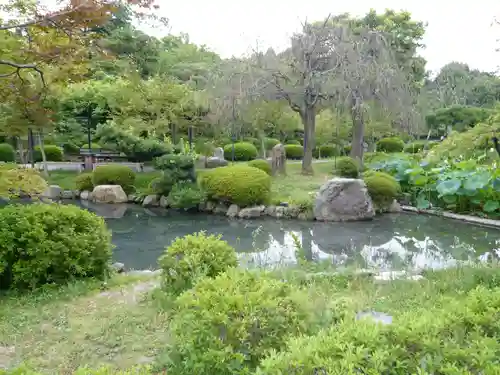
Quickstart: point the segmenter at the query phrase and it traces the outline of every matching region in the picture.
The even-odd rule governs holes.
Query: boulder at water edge
[[[93,201],[100,203],[128,203],[128,197],[120,185],[97,185],[93,190],[92,194],[91,194]]]
[[[363,180],[346,178],[335,178],[326,182],[320,189],[315,201],[314,214],[317,221],[333,221],[337,222],[350,221],[367,220],[372,219],[375,215],[373,205],[365,184]]]

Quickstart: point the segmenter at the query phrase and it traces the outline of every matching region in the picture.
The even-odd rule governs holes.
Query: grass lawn
[[[287,171],[288,175],[285,177],[276,177],[273,181],[272,187],[273,195],[273,200],[277,200],[291,202],[300,202],[309,199],[309,193],[313,191],[317,191],[322,184],[331,176],[334,166],[334,160],[318,162],[314,163],[314,168],[315,174],[312,176],[307,176],[301,175],[301,162],[289,162],[287,165]],[[69,171],[50,171],[48,180],[49,184],[59,185],[63,189],[72,190],[76,189],[74,182],[77,172]],[[147,194],[150,182],[155,178],[160,176],[160,171],[137,173],[135,185],[138,192]]]
[[[115,276],[103,292],[97,282],[80,283],[48,291],[38,292],[22,296],[0,296],[0,374],[2,366],[11,366],[21,362],[46,374],[71,374],[78,367],[88,366],[93,368],[108,365],[118,369],[125,369],[142,363],[151,362],[162,352],[169,341],[168,328],[169,309],[162,306],[158,297],[147,297],[158,281],[153,277]],[[287,282],[295,284],[297,289],[307,289],[309,300],[303,302],[313,304],[316,310],[321,312],[321,321],[316,323],[329,326],[332,314],[337,314],[341,308],[349,316],[354,316],[357,311],[372,310],[392,315],[394,324],[405,324],[412,320],[418,321],[423,313],[428,317],[433,311],[443,311],[451,300],[459,300],[479,285],[488,288],[500,287],[500,267],[474,267],[425,273],[425,279],[418,282],[407,281],[374,282],[370,277],[352,274],[338,275],[318,271],[319,267],[308,265],[303,268],[289,269],[278,271],[278,278],[286,277]]]

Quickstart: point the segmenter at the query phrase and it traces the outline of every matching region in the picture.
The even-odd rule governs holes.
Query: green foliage
[[[353,369],[365,374],[468,374],[479,373],[492,375],[497,373],[499,364],[500,343],[497,339],[500,331],[496,316],[500,305],[500,288],[487,289],[481,286],[467,293],[465,297],[443,298],[435,308],[418,307],[413,311],[397,318],[395,323],[390,325],[376,324],[372,321],[348,319],[339,325],[335,325],[315,336],[309,337],[299,337],[289,340],[286,350],[280,352],[273,350],[261,364],[255,374],[262,375],[297,374],[302,375],[317,374],[351,374]]]
[[[212,156],[214,152],[215,148],[215,146],[214,141],[212,141],[205,139],[200,139],[195,142],[195,151],[199,154],[205,156]]]
[[[339,158],[335,160],[335,167],[334,174],[341,177],[352,178],[358,178],[360,170],[358,163],[352,158],[345,156]]]
[[[76,190],[81,191],[92,191],[94,187],[93,180],[93,174],[91,173],[80,173],[75,179],[75,184]]]
[[[245,137],[243,140],[243,142],[249,143],[253,144],[258,150],[261,146],[261,142],[258,138],[252,137]]]
[[[386,138],[383,138],[376,142],[377,151],[391,153],[401,152],[404,150],[405,144],[403,140],[399,138],[395,137],[390,137]]]
[[[102,149],[102,147],[101,145],[97,143],[91,142],[91,150],[98,150]],[[80,148],[84,149],[88,149],[88,142],[84,143],[85,144],[80,145]]]
[[[426,116],[426,123],[429,129],[439,129],[441,134],[445,134],[447,125],[451,125],[453,130],[461,132],[461,131],[465,131],[479,123],[486,121],[491,115],[491,110],[477,107],[459,106],[453,106],[451,107],[438,109],[433,113]]]
[[[169,206],[173,208],[180,209],[188,210],[198,208],[201,203],[205,202],[206,198],[205,192],[195,183],[187,181],[182,181],[176,183],[172,188],[168,195],[167,199]]]
[[[54,204],[31,204],[29,205],[8,205],[0,210],[0,260],[0,284],[3,289],[14,288],[20,289],[33,288],[50,283],[65,283],[74,278],[93,277],[104,277],[108,269],[108,263],[111,259],[111,235],[107,228],[103,219],[92,213],[74,206]]]
[[[401,191],[400,185],[396,179],[388,173],[377,171],[368,171],[364,173],[363,178],[368,190],[368,192],[377,210],[384,211],[390,207],[392,203],[399,195]]]
[[[71,372],[71,375],[150,375],[152,374],[150,366],[134,366],[133,368],[126,370],[118,370],[110,366],[106,366],[95,369],[90,368],[86,367],[79,368],[73,372]],[[21,366],[14,369],[8,370],[9,371],[0,369],[0,375],[44,375],[46,374],[37,371],[33,371],[29,368],[25,366]]]
[[[188,154],[167,154],[155,159],[155,168],[162,171],[162,176],[154,181],[152,183],[152,188],[155,193],[168,196],[175,184],[182,182],[187,182],[191,183],[196,181],[196,177],[193,156]]]
[[[134,191],[135,173],[132,169],[126,166],[122,165],[102,165],[96,167],[92,175],[92,180],[93,186],[104,185],[120,185],[127,194],[128,194]]]
[[[279,139],[273,138],[265,138],[264,141],[265,149],[269,151],[270,150],[276,145],[281,143]]]
[[[247,142],[238,142],[234,144],[234,155],[235,161],[249,161],[254,159],[257,157],[258,153],[256,146],[251,143]],[[224,156],[226,160],[232,160],[232,150],[233,144],[228,144],[224,146]]]
[[[287,144],[284,146],[285,150],[287,159],[298,160],[303,158],[304,152],[303,146],[299,144]]]
[[[299,140],[291,139],[286,141],[286,145],[301,145],[300,141]]]
[[[44,151],[46,156],[46,160],[49,161],[55,162],[59,162],[63,161],[63,156],[64,156],[62,148],[59,147],[55,145],[45,145],[44,147]],[[41,162],[42,160],[42,155],[40,146],[36,146],[34,149],[34,154],[33,154],[35,162]]]
[[[405,145],[404,150],[404,152],[413,154],[418,153],[424,150],[424,149],[428,143],[427,141],[415,141]]]
[[[285,348],[286,338],[305,332],[308,313],[302,306],[291,285],[283,281],[276,280],[264,274],[236,269],[232,269],[212,279],[204,279],[197,283],[192,290],[188,290],[179,297],[176,302],[177,307],[170,327],[173,338],[173,344],[168,357],[161,360],[161,364],[169,374],[185,375],[198,373],[224,375],[251,374],[270,349],[280,350]]]
[[[199,232],[175,239],[166,249],[164,253],[159,259],[159,265],[163,271],[162,276],[162,289],[171,294],[177,295],[190,288],[200,279],[208,277],[213,278],[232,267],[237,267],[237,259],[235,250],[225,241],[221,239],[221,235],[208,235],[204,232]]]
[[[15,160],[15,151],[13,147],[9,144],[7,143],[1,143],[0,146],[0,162],[14,162]]]
[[[270,199],[271,183],[271,179],[269,175],[260,169],[244,165],[235,165],[233,166],[221,167],[206,172],[201,178],[201,185],[207,193],[208,199],[219,201],[229,204],[236,204],[240,206],[249,206],[266,203]]]
[[[451,158],[464,160],[474,158],[481,158],[485,162],[489,162],[500,159],[495,151],[490,152],[490,148],[494,148],[491,140],[492,134],[500,133],[500,117],[491,123],[493,124],[478,124],[473,128],[461,133],[454,132],[442,141],[432,147],[425,159],[434,163]]]
[[[249,162],[248,163],[249,166],[260,169],[267,173],[269,175],[271,175],[272,171],[271,167],[268,161],[266,160],[261,159],[257,159]]]
[[[498,216],[500,212],[500,169],[493,166],[479,165],[477,161],[471,160],[452,163],[445,161],[436,165],[425,162],[419,164],[405,159],[394,159],[371,164],[370,168],[388,173],[395,177],[400,184],[403,192],[409,195],[414,205],[421,209],[427,209],[433,207],[439,207],[461,213],[471,213],[475,212],[493,217]]]
[[[313,151],[313,156],[316,158],[330,158],[335,156],[339,156],[339,153],[337,147],[333,145],[321,145],[323,146],[316,147]]]
[[[45,191],[47,187],[47,183],[36,169],[32,169],[18,168],[16,164],[11,163],[0,164],[0,197],[5,198],[15,198],[26,195],[31,197],[38,196]]]
[[[345,145],[343,148],[343,155],[346,156],[350,154],[352,147],[351,145]]]
[[[78,155],[80,152],[80,147],[78,147],[75,143],[71,142],[64,142],[62,146],[63,148],[63,152],[66,154],[74,155]]]

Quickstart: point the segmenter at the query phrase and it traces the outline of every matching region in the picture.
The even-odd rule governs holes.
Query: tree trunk
[[[23,166],[23,168],[25,168],[27,163],[26,157],[24,149],[22,142],[22,140],[19,136],[16,144],[19,155],[20,161]]]
[[[308,175],[312,175],[314,172],[312,166],[312,159],[314,146],[315,124],[316,111],[314,107],[306,107],[301,115],[301,119],[303,124],[304,130],[304,154],[302,164],[302,174]]]
[[[364,166],[363,165],[363,149],[364,131],[365,127],[363,115],[362,110],[362,98],[356,93],[352,93],[352,101],[351,114],[353,125],[351,148],[350,156],[354,159],[358,161],[360,167]]]
[[[47,178],[49,177],[48,171],[48,167],[47,163],[46,156],[44,149],[44,143],[42,131],[41,130],[37,133],[38,139],[38,141],[42,158],[43,174],[44,177]]]

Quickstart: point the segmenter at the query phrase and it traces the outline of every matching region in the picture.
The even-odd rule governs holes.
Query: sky
[[[334,15],[347,12],[353,15],[364,15],[371,7],[381,13],[388,8],[396,10],[406,10],[412,13],[413,19],[428,22],[424,42],[427,47],[420,52],[428,61],[427,70],[436,71],[452,60],[467,63],[472,68],[488,71],[497,71],[500,67],[500,52],[495,51],[500,45],[500,25],[493,25],[496,16],[500,19],[500,0],[477,0],[473,1],[459,0],[359,0],[336,1],[328,0],[259,0],[245,1],[215,0],[187,0],[161,5],[166,0],[161,0],[159,14],[169,19],[169,29],[141,27],[144,31],[157,36],[165,35],[169,31],[175,34],[182,32],[188,34],[192,42],[206,45],[211,49],[224,57],[239,56],[254,49],[265,50],[270,46],[278,50],[286,47],[289,36],[300,28],[301,22],[324,19],[329,13]]]

